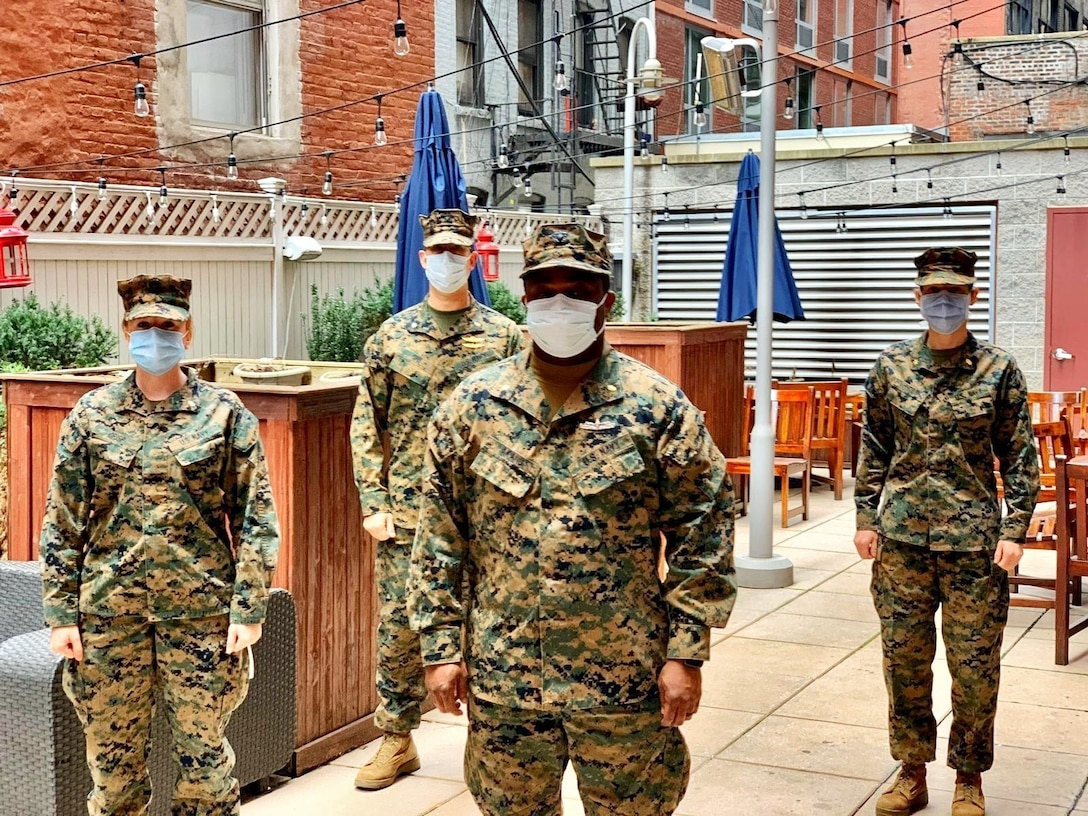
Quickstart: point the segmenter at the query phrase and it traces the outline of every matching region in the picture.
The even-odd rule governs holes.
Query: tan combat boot
[[[904,763],[891,787],[881,794],[876,805],[876,816],[908,816],[926,807],[929,800],[926,782],[926,766],[922,763]]]
[[[402,734],[386,733],[382,743],[374,757],[358,771],[355,780],[355,787],[368,790],[378,790],[390,786],[400,776],[420,769],[420,762],[417,750],[410,734]]]
[[[985,801],[982,791],[981,774],[973,774],[957,772],[955,790],[951,808],[951,816],[985,816]]]

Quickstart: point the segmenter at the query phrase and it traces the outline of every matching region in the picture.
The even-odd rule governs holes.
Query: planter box
[[[232,372],[243,359],[218,358],[192,362],[203,378],[227,384],[258,417],[283,535],[275,584],[291,591],[298,610],[297,709],[297,745],[293,770],[302,773],[377,736],[371,720],[378,701],[374,686],[377,601],[373,588],[374,545],[362,530],[360,505],[352,473],[349,427],[359,380],[321,378],[329,372],[359,372],[359,365],[306,361],[314,384],[296,387],[243,384]],[[112,367],[3,376],[9,433],[9,557],[13,560],[35,560],[38,555],[38,541],[60,424],[79,397],[93,388],[128,374],[129,368]]]

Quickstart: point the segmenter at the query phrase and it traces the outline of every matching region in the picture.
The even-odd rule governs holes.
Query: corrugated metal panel
[[[813,379],[849,376],[852,382],[862,383],[879,352],[890,343],[917,335],[923,324],[913,299],[914,257],[929,246],[959,245],[979,253],[977,268],[979,298],[971,313],[969,327],[980,339],[990,339],[992,331],[991,275],[994,240],[995,206],[955,206],[950,218],[940,207],[850,213],[846,218],[847,232],[838,233],[836,216],[825,212],[803,220],[798,211],[779,211],[779,222],[807,320],[775,325],[773,343],[773,376]],[[657,278],[656,309],[659,320],[715,320],[731,212],[673,211],[667,223],[656,213],[655,265]],[[746,345],[746,376],[754,377],[756,331],[752,327]]]

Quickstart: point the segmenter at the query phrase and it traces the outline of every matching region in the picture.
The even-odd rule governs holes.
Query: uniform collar
[[[121,384],[124,390],[118,410],[135,412],[144,415],[163,412],[196,412],[198,408],[197,390],[199,381],[193,368],[183,367],[186,377],[185,383],[167,399],[158,401],[150,401],[138,387],[135,380],[135,369]]]
[[[581,413],[603,405],[621,400],[624,394],[619,355],[607,344],[596,366],[589,372],[553,419],[558,420],[564,417]],[[525,352],[520,362],[516,376],[511,381],[492,391],[493,396],[514,405],[543,424],[548,424],[549,410],[543,390],[531,367],[530,352]]]
[[[977,367],[978,342],[972,333],[968,331],[965,343],[960,348],[958,353],[949,364],[940,366],[935,362],[932,351],[926,342],[927,334],[923,333],[914,342],[914,357],[916,370],[934,373],[951,368],[955,368],[967,371],[974,371]]]
[[[459,335],[482,332],[483,328],[477,322],[480,312],[477,302],[470,296],[469,305],[458,317],[448,331],[443,332],[434,320],[429,305],[424,301],[419,304],[409,320],[407,326],[408,331],[426,335],[436,340],[440,340]]]

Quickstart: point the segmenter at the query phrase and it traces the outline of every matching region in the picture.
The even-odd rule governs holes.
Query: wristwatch
[[[699,659],[686,658],[681,660],[684,665],[690,668],[695,668],[697,669],[702,668],[704,661]]]

